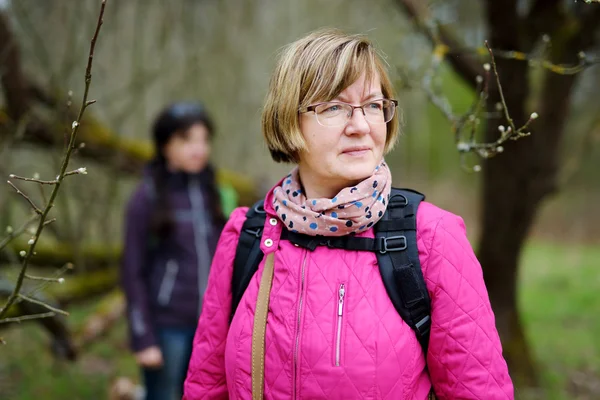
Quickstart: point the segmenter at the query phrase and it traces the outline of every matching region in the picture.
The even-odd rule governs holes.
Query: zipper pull
[[[341,284],[339,290],[338,312],[338,316],[342,316],[343,310],[343,305],[345,293],[345,285],[343,284]]]

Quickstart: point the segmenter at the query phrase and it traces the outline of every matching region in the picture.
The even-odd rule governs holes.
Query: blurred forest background
[[[484,215],[490,215],[489,198],[499,198],[507,186],[506,196],[531,207],[531,223],[514,227],[515,276],[498,278],[502,266],[482,262],[497,316],[502,321],[505,303],[493,297],[503,289],[498,279],[515,280],[515,297],[525,341],[513,346],[511,314],[503,340],[517,387],[517,399],[600,399],[600,273],[600,66],[600,3],[566,0],[446,0],[424,1],[376,0],[284,1],[266,0],[109,0],[95,54],[90,98],[98,101],[86,111],[78,141],[86,144],[77,150],[68,169],[87,168],[87,175],[68,177],[50,215],[58,220],[46,228],[31,263],[33,273],[50,276],[70,262],[76,267],[64,275],[65,282],[46,285],[39,295],[71,312],[70,317],[18,324],[0,324],[0,335],[7,345],[0,347],[0,399],[105,399],[111,382],[121,375],[138,381],[138,372],[128,351],[117,273],[124,205],[138,179],[141,165],[150,157],[149,128],[156,113],[169,102],[184,99],[202,100],[213,114],[218,129],[212,155],[223,180],[233,183],[245,205],[270,188],[291,166],[272,163],[260,132],[260,111],[275,57],[281,47],[312,30],[328,26],[368,35],[386,55],[405,120],[401,141],[387,158],[396,186],[413,188],[426,194],[429,201],[464,217],[472,244],[485,243]],[[98,15],[100,0],[5,0],[0,2],[0,70],[3,101],[0,111],[0,174],[5,181],[10,174],[54,179],[83,90],[88,51]],[[471,153],[462,159],[450,121],[431,100],[438,100],[457,115],[467,113],[477,96],[474,71],[487,61],[484,40],[505,50],[522,50],[532,59],[548,59],[554,64],[580,65],[575,75],[560,74],[510,54],[497,60],[501,83],[517,126],[524,124],[532,111],[541,116],[530,124],[532,135],[504,145],[504,152],[486,161]],[[9,225],[15,229],[28,220],[29,206],[4,182],[0,188],[0,241]],[[27,247],[28,234],[21,236],[0,251],[0,304],[4,304],[18,272],[19,251]],[[530,202],[527,182],[547,179],[538,169],[551,169],[552,189]],[[477,137],[485,141],[502,121],[483,118]],[[33,183],[15,182],[41,205],[44,195]],[[460,42],[459,55],[447,47]],[[471,167],[482,164],[483,172],[474,174]],[[21,304],[12,314],[28,313]],[[494,162],[506,169],[498,175]],[[527,239],[521,252],[519,236]],[[529,41],[520,38],[531,30]],[[437,63],[446,53],[448,62]],[[512,226],[501,234],[512,235]],[[549,133],[558,124],[557,134]]]

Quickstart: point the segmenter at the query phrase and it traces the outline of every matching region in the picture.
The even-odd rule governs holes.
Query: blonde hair
[[[286,46],[280,55],[271,78],[262,114],[262,131],[273,159],[277,162],[298,162],[297,153],[307,147],[300,129],[299,116],[299,109],[318,101],[331,101],[364,74],[367,82],[371,82],[374,76],[378,75],[384,97],[390,99],[395,98],[393,88],[382,58],[367,38],[361,35],[349,35],[335,29],[324,29],[312,33]],[[392,149],[397,139],[400,122],[397,111],[392,120],[387,123],[387,132],[385,154]]]

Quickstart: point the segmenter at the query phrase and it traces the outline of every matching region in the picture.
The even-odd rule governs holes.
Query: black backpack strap
[[[405,250],[407,243],[405,237],[376,238],[356,237],[352,235],[337,237],[312,236],[295,232],[291,232],[286,229],[282,231],[281,238],[299,246],[314,251],[319,246],[325,246],[335,249],[341,249],[358,251],[381,252]],[[397,221],[401,224],[403,221]]]
[[[431,323],[431,306],[429,296],[422,272],[419,259],[416,235],[416,213],[420,202],[424,199],[424,195],[410,190],[392,188],[387,209],[383,217],[375,226],[376,238],[391,243],[400,243],[405,242],[407,246],[397,246],[383,249],[376,253],[382,279],[393,305],[404,320],[413,330],[414,330],[426,356],[429,340],[429,335]]]
[[[260,246],[261,239],[266,217],[266,213],[263,207],[264,200],[260,200],[250,207],[246,214],[246,219],[242,227],[240,234],[239,241],[236,251],[233,268],[232,285],[232,303],[231,307],[230,322],[233,317],[241,299],[252,277],[257,270],[263,256]]]

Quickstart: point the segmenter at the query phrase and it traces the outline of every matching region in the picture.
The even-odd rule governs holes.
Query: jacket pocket
[[[336,295],[337,304],[336,311],[335,331],[334,340],[334,366],[338,367],[341,365],[341,361],[342,331],[344,314],[344,301],[346,294],[346,288],[344,283],[341,283],[338,288]]]
[[[175,284],[178,272],[179,266],[177,261],[170,259],[166,264],[165,270],[159,289],[157,300],[159,305],[165,306],[169,304]]]

